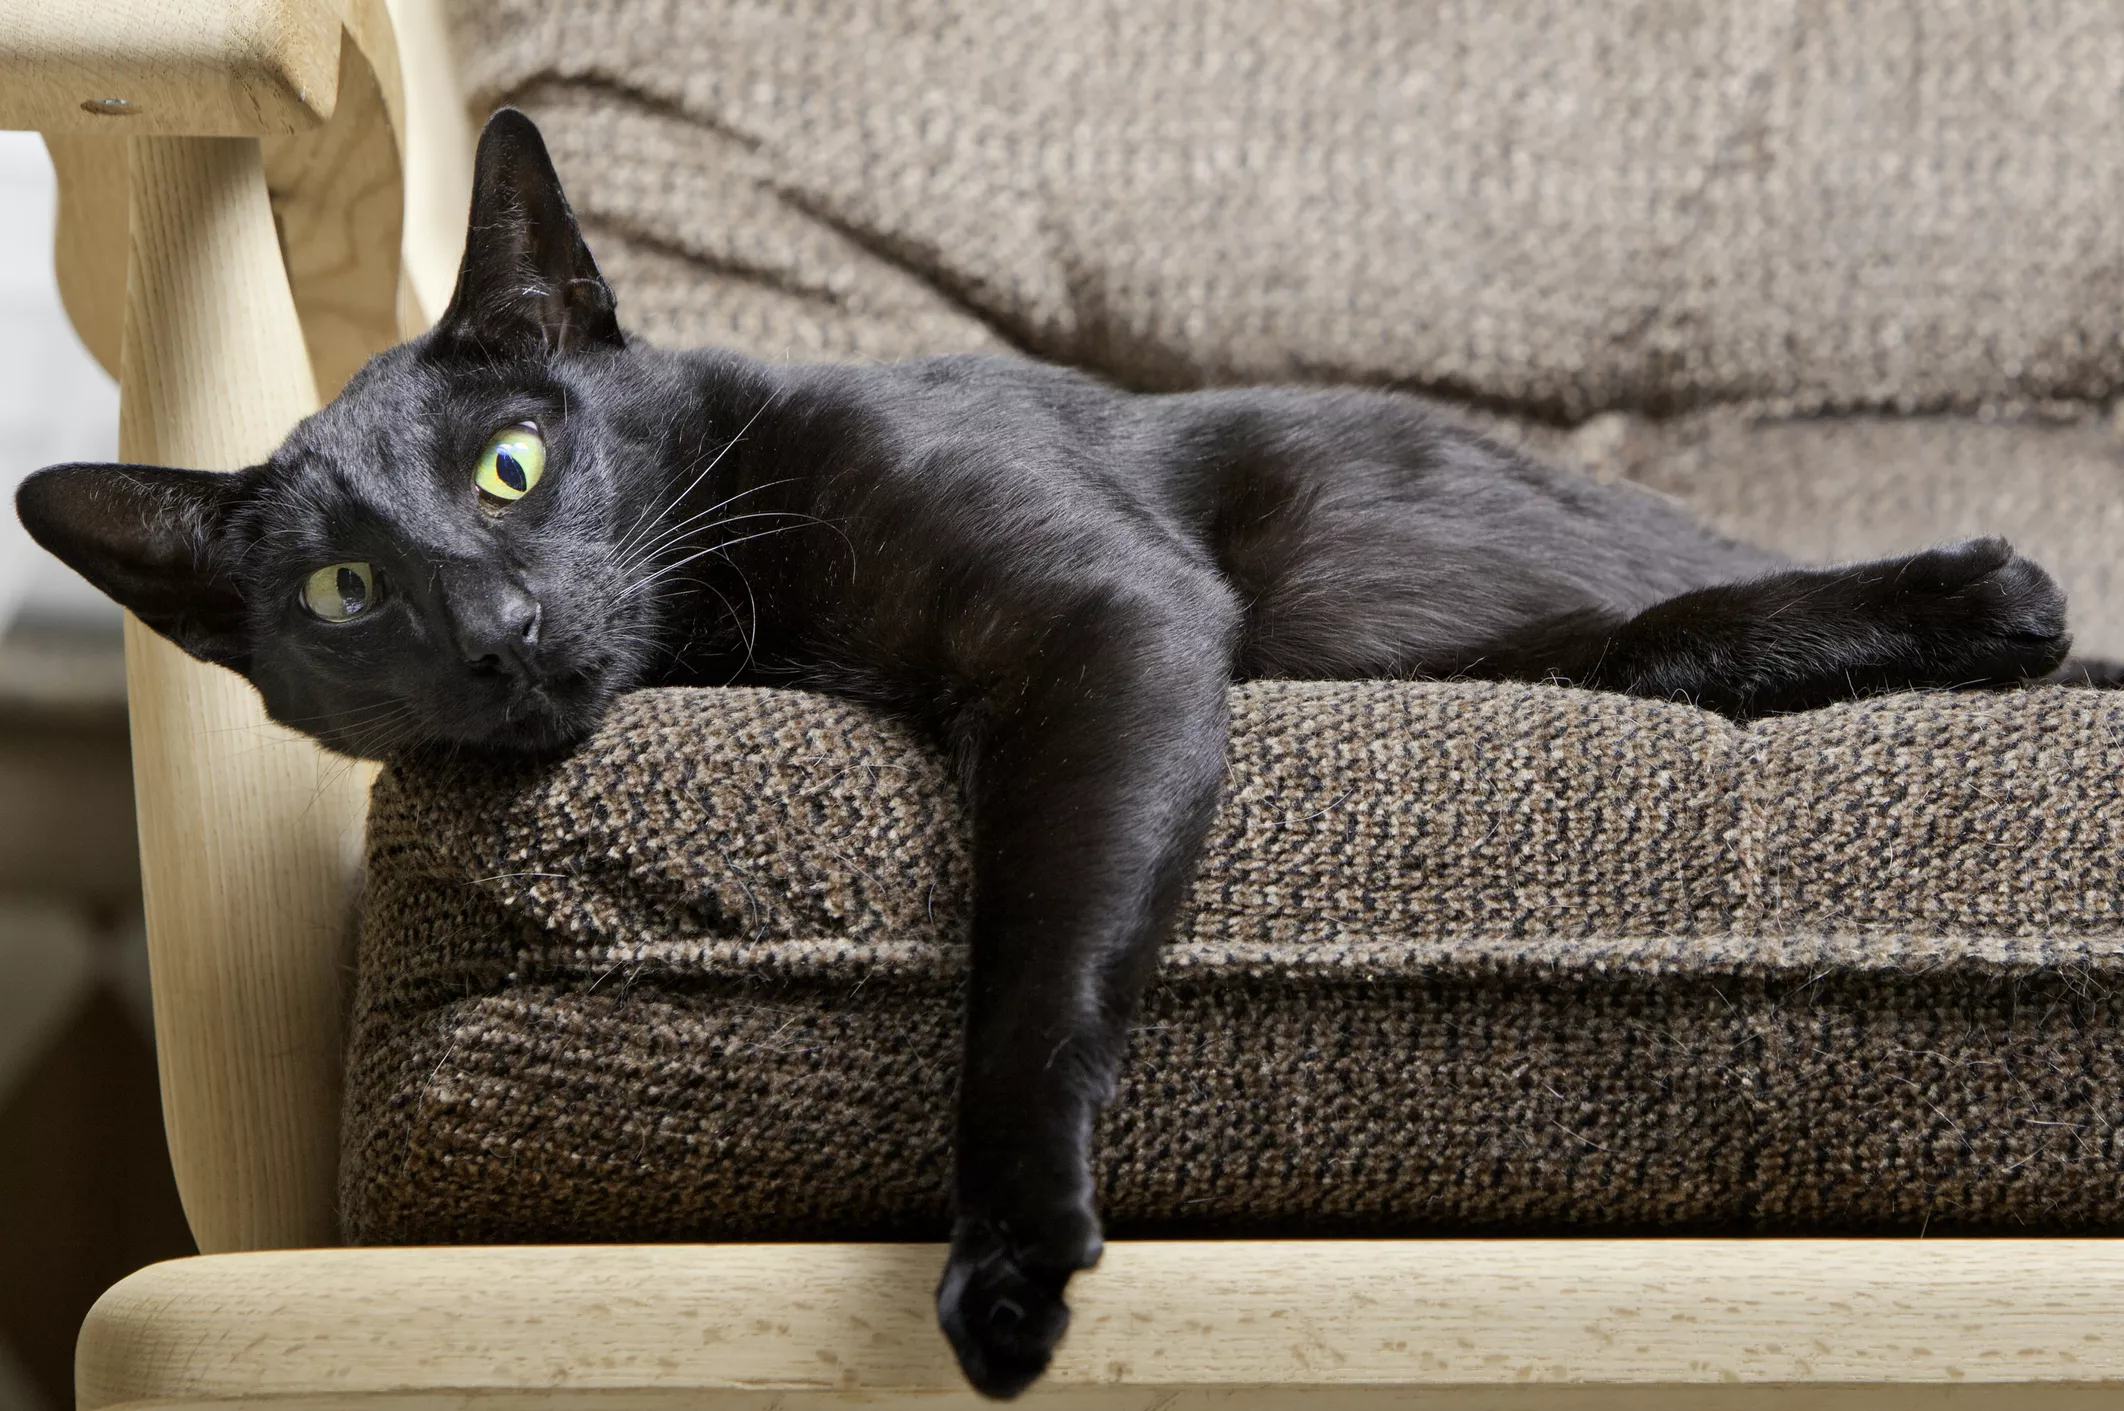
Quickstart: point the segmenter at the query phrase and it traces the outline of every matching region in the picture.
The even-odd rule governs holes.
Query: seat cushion
[[[2094,1230],[2124,1219],[2116,1123],[2124,1114],[2124,695],[2060,689],[1886,697],[1740,727],[1689,707],[1535,685],[1262,683],[1235,689],[1229,784],[1191,900],[1134,1032],[1120,1095],[1097,1135],[1101,1203],[1123,1233]],[[624,697],[597,740],[567,760],[495,773],[444,761],[402,763],[383,776],[370,825],[370,885],[350,1054],[342,1195],[348,1235],[363,1242],[935,1237],[943,1233],[969,904],[964,813],[939,755],[900,725],[844,703],[785,691],[670,689]]]

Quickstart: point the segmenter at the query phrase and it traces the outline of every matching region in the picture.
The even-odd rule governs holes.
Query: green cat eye
[[[321,568],[308,576],[302,592],[303,603],[313,615],[329,622],[343,622],[358,616],[373,604],[376,596],[373,570],[367,562],[345,562]]]
[[[475,474],[475,485],[485,495],[504,502],[518,500],[538,483],[545,467],[545,447],[537,429],[528,423],[500,431],[489,441],[478,462]]]

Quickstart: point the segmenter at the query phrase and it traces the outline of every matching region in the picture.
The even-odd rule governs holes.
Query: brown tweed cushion
[[[2069,691],[1885,698],[1739,728],[1685,706],[1527,686],[1268,683],[1237,689],[1230,786],[1192,902],[1135,1034],[1122,1094],[1099,1134],[1101,1200],[1121,1231],[2090,1230],[2124,1221],[2124,1072],[2124,695]],[[371,821],[371,886],[353,1031],[343,1170],[345,1227],[359,1241],[935,1236],[942,1232],[968,877],[960,807],[936,756],[892,722],[823,698],[783,692],[659,690],[627,697],[597,741],[564,763],[499,775],[429,765],[386,774]]]
[[[2106,402],[2124,389],[2124,81],[2124,7],[2109,0],[1888,0],[1827,5],[1791,0],[1463,0],[1426,4],[1297,4],[1287,0],[847,0],[827,5],[701,0],[455,0],[457,49],[476,102],[519,101],[548,128],[559,167],[632,316],[659,339],[742,347],[766,357],[897,357],[949,349],[1021,349],[1147,387],[1290,379],[1412,384],[1557,420],[1621,409],[1660,414],[1715,404],[1903,412],[2051,401]]]

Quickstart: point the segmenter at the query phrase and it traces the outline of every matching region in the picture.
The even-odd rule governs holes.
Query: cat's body
[[[844,543],[840,563],[825,538],[806,544],[817,579],[783,585],[785,637],[754,644],[755,665],[827,672],[885,668],[894,653],[911,652],[917,703],[930,699],[937,672],[972,668],[904,635],[934,626],[899,595],[932,592],[937,559],[993,580],[958,586],[968,612],[991,595],[999,608],[1039,559],[1069,579],[1068,592],[1191,582],[1236,634],[1223,668],[1236,677],[1363,677],[1473,673],[1498,646],[1566,607],[1632,614],[1683,591],[1782,568],[1775,556],[1720,540],[1655,499],[1533,464],[1456,428],[1415,398],[1373,392],[1278,389],[1140,396],[1046,365],[962,356],[880,367],[768,368],[722,355],[680,355],[676,379],[697,397],[698,423],[730,433],[760,417],[729,449],[715,491],[747,495],[731,508],[803,517],[874,538]],[[719,591],[732,592],[789,562],[783,545],[717,555]],[[894,524],[920,531],[924,554],[908,555]],[[771,485],[788,467],[821,465],[834,469]],[[887,592],[888,602],[870,602],[856,576]],[[702,680],[739,666],[703,667]]]
[[[616,692],[641,684],[767,682],[855,696],[920,720],[956,753],[972,811],[976,879],[973,974],[957,1136],[957,1224],[938,1309],[971,1379],[989,1393],[1011,1395],[1038,1375],[1066,1321],[1063,1285],[1099,1251],[1087,1143],[1122,1053],[1128,1021],[1190,873],[1222,779],[1226,686],[1245,677],[1469,676],[1538,679],[1696,700],[1735,715],[1804,708],[1867,690],[2011,682],[2051,673],[2065,656],[2063,599],[2041,571],[1993,539],[1846,569],[1806,570],[1713,535],[1654,497],[1544,468],[1458,429],[1416,399],[1374,392],[1273,390],[1139,397],[1039,364],[954,357],[891,367],[770,367],[726,353],[665,353],[627,342],[529,122],[505,113],[482,140],[473,230],[455,302],[437,331],[378,358],[264,465],[232,477],[140,467],[56,467],[25,485],[21,512],[36,535],[187,650],[245,672],[278,717],[347,752],[381,757],[399,748],[554,749],[581,739]]]
[[[414,592],[422,565],[510,554],[541,614],[542,648],[594,666],[603,688],[515,718],[524,747],[563,744],[579,734],[612,690],[640,684],[797,683],[872,698],[939,723],[1025,659],[1011,632],[1076,596],[1191,601],[1218,678],[1512,675],[1511,646],[1539,624],[1582,613],[1611,625],[1689,590],[1782,569],[1777,556],[1719,539],[1654,497],[1540,466],[1459,429],[1417,398],[1369,391],[1272,389],[1138,396],[1046,364],[960,356],[878,367],[765,365],[724,351],[666,352],[636,345],[550,367],[532,388],[519,372],[453,377],[450,402],[408,422],[403,409],[435,401],[435,383],[414,357],[378,361],[291,439],[252,512],[261,538],[295,500],[336,507],[313,555],[362,557]],[[495,743],[499,696],[433,695],[434,711],[408,718],[350,711],[342,693],[359,684],[383,702],[424,696],[383,660],[358,684],[325,668],[269,618],[252,621],[251,673],[276,714],[349,753],[379,758],[407,741]],[[555,459],[576,471],[509,512],[512,545],[463,515],[463,475],[492,425],[539,424]],[[386,445],[371,477],[344,476],[335,447]],[[997,619],[974,640],[953,640],[983,613]]]

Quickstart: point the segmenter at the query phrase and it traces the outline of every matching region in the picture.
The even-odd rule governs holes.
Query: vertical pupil
[[[337,590],[341,598],[343,610],[348,617],[359,613],[365,605],[367,588],[360,575],[350,567],[343,566],[338,569],[336,581]]]
[[[522,468],[508,449],[498,449],[496,453],[496,467],[498,478],[510,488],[520,493],[527,491],[528,485]]]

